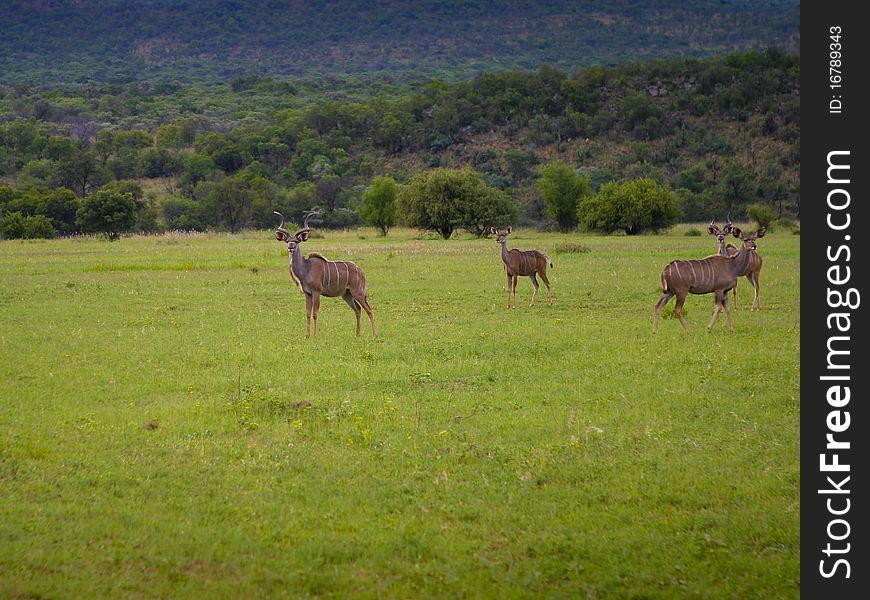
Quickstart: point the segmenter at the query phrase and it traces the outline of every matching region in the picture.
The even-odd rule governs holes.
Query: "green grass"
[[[353,314],[340,299],[323,299],[317,337],[306,341],[304,298],[289,278],[286,251],[268,232],[218,235],[0,243],[0,597],[101,598],[221,598],[376,597],[797,598],[799,594],[799,237],[778,231],[762,239],[762,311],[750,313],[751,286],[742,278],[733,334],[721,322],[707,334],[712,296],[691,296],[684,307],[691,331],[684,333],[668,307],[656,335],[651,332],[661,270],[671,259],[701,257],[716,250],[711,237],[687,237],[679,227],[668,235],[639,237],[514,233],[510,247],[541,249],[553,258],[554,306],[547,306],[545,290],[531,309],[529,278],[520,279],[517,310],[509,310],[497,244],[465,237],[445,242],[398,230],[386,238],[330,233],[305,245],[333,259],[354,259],[365,271],[380,338],[354,337]],[[588,248],[588,252],[554,252],[559,244]]]

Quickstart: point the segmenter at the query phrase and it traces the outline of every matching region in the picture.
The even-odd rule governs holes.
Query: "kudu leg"
[[[682,314],[682,308],[686,298],[685,294],[684,296],[677,295],[677,297],[674,312],[683,327],[684,331],[688,332],[688,326]]]
[[[553,303],[551,291],[551,285],[548,279],[545,271],[540,271],[539,274],[541,278],[547,287],[548,299],[548,304],[551,305]]]
[[[508,308],[512,307],[511,306],[511,289],[513,286],[513,277],[509,272],[508,274]]]
[[[530,303],[530,307],[534,305],[535,300],[539,287],[535,274],[533,273],[530,277],[533,287],[533,292]]]
[[[360,329],[361,307],[356,301],[351,293],[348,290],[342,297],[345,301],[352,309],[354,311],[356,319],[356,336],[358,337],[360,334]]]
[[[313,334],[315,338],[317,334],[317,324],[318,316],[320,305],[320,294],[312,294],[312,303],[313,329]]]
[[[366,313],[370,321],[372,329],[373,337],[377,337],[377,333],[374,320],[373,311],[371,307],[367,301],[367,297],[364,295],[360,296],[354,296],[355,301],[359,304]]]
[[[727,292],[723,294],[723,304],[725,311],[726,315],[726,319],[729,331],[733,331],[733,326],[731,314],[731,308],[728,302],[728,297]]]
[[[738,310],[737,306],[737,285],[736,283],[733,289],[732,288],[733,306],[733,310],[736,311]]]
[[[755,293],[754,294],[754,300],[752,305],[751,310],[760,310],[760,273],[756,272],[750,274],[750,283],[753,285]]]
[[[662,309],[674,295],[673,292],[667,291],[663,295],[657,303],[655,307],[654,316],[653,331],[656,332],[657,330],[660,313]]]
[[[724,309],[726,316],[726,320],[730,331],[733,331],[733,326],[731,318],[731,310],[728,305],[727,298],[728,292],[727,290],[721,293],[715,292],[715,303],[714,312],[710,322],[707,327],[708,331],[711,331],[713,326],[718,320],[720,312]]]
[[[310,331],[312,311],[313,303],[311,294],[306,294],[306,338],[310,338]]]

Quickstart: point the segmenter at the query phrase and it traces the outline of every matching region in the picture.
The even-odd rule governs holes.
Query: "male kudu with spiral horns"
[[[310,337],[312,316],[314,321],[314,337],[317,333],[317,322],[321,296],[332,297],[342,297],[353,310],[356,317],[356,335],[360,336],[360,324],[361,310],[365,310],[371,323],[373,336],[377,337],[372,309],[367,300],[366,282],[363,271],[352,261],[330,261],[318,253],[310,253],[307,258],[302,255],[299,245],[309,239],[310,230],[309,219],[319,215],[318,211],[313,210],[305,213],[302,228],[292,235],[284,227],[284,218],[281,213],[275,212],[282,220],[276,231],[276,239],[286,242],[289,255],[291,276],[306,298],[306,337]]]

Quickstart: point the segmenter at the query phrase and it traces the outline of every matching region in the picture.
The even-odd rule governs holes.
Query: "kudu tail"
[[[548,264],[550,268],[554,268],[554,265],[552,261],[548,255],[545,254],[543,255]]]
[[[661,289],[663,293],[667,293],[668,289],[667,274],[671,268],[672,262],[667,265],[663,270],[661,274]]]

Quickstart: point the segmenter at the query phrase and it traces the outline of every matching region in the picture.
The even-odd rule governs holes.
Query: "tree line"
[[[131,195],[135,209],[130,230],[184,229],[270,227],[276,209],[294,219],[312,205],[324,208],[324,227],[352,227],[362,223],[363,196],[376,177],[388,176],[404,188],[424,185],[416,179],[439,169],[473,171],[486,187],[486,196],[527,224],[560,229],[597,221],[592,212],[579,214],[577,206],[553,209],[548,172],[561,162],[589,186],[576,197],[595,195],[634,180],[650,180],[675,195],[680,218],[694,221],[730,211],[736,215],[755,203],[769,206],[782,216],[799,216],[799,57],[771,48],[710,59],[670,59],[582,69],[570,74],[545,65],[534,71],[489,72],[452,85],[434,80],[412,93],[361,100],[322,99],[300,108],[277,107],[247,122],[205,120],[185,111],[171,115],[171,120],[152,127],[130,127],[108,112],[98,124],[86,107],[76,114],[59,116],[58,104],[30,92],[31,114],[0,121],[0,172],[5,183],[0,194],[0,211],[24,218],[45,216],[59,235],[86,230],[86,221],[72,217],[71,204],[82,203],[102,191]],[[96,95],[88,100],[94,106],[115,106]],[[183,91],[150,97],[156,103]]]

